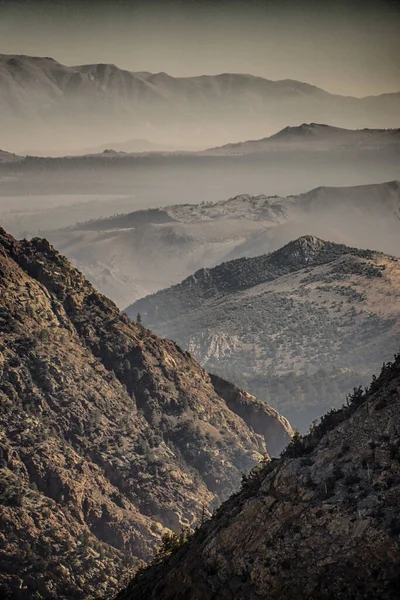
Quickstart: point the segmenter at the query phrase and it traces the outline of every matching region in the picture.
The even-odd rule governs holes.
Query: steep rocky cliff
[[[252,408],[259,414],[260,402],[248,395],[246,414],[228,404],[197,361],[171,341],[161,340],[141,326],[132,323],[108,299],[101,295],[45,240],[17,241],[0,229],[0,596],[7,598],[102,598],[115,592],[141,560],[150,560],[165,528],[177,530],[183,525],[190,525],[238,488],[242,471],[250,469],[269,450],[276,454],[290,438],[290,425],[273,412],[265,409],[265,429],[255,432],[251,426]],[[267,437],[271,427],[271,448]]]
[[[365,394],[360,388],[352,394],[348,406],[326,415],[307,437],[294,439],[280,459],[273,460],[264,468],[253,474],[240,492],[228,500],[211,520],[198,530],[192,538],[166,559],[137,575],[129,587],[118,596],[118,600],[312,600],[346,600],[397,600],[400,586],[400,354],[393,363],[385,366]]]
[[[214,388],[218,395],[226,401],[228,408],[238,415],[259,434],[264,436],[266,442],[271,455],[275,456],[282,443],[282,428],[288,430],[290,426],[287,420],[275,410],[253,396],[234,385],[215,375],[209,374]]]

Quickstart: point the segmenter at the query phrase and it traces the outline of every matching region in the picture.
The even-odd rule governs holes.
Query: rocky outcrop
[[[179,530],[183,526],[193,526],[201,515],[207,514],[238,487],[242,472],[249,470],[268,450],[264,434],[257,433],[240,415],[230,410],[224,398],[217,393],[208,375],[190,355],[170,340],[161,340],[140,325],[134,324],[109,300],[100,294],[45,240],[17,241],[0,229],[0,590],[4,597],[33,598],[93,598],[109,596],[123,584],[133,568],[150,559],[165,529]],[[282,447],[290,435],[290,426],[280,421]],[[254,398],[254,411],[259,412],[259,402]]]
[[[231,411],[238,415],[253,428],[256,433],[263,435],[268,443],[269,452],[271,456],[277,456],[282,449],[282,428],[291,433],[291,428],[289,422],[275,410],[253,396],[234,385],[215,375],[210,374],[210,377],[214,388],[217,394],[225,400],[228,407]]]
[[[306,438],[295,437],[283,455],[252,475],[241,491],[222,506],[214,517],[196,532],[190,541],[184,544],[160,564],[156,564],[137,575],[128,588],[118,596],[118,600],[256,600],[307,600],[311,599],[360,600],[375,598],[382,600],[398,599],[400,559],[400,516],[399,509],[400,485],[400,354],[392,364],[386,365],[366,393],[356,388],[346,408],[328,413]]]

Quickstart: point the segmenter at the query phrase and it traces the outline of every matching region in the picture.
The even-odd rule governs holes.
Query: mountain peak
[[[252,136],[259,132],[261,122],[269,131],[272,126],[282,127],[288,123],[304,123],[275,136],[275,143],[291,135],[295,140],[319,138],[319,131],[333,131],[318,123],[306,123],[305,119],[314,113],[324,123],[334,114],[335,122],[346,127],[364,125],[367,119],[371,126],[384,127],[399,120],[399,110],[394,95],[363,99],[332,94],[309,84],[292,80],[273,81],[252,75],[229,73],[214,75],[175,77],[162,72],[153,74],[122,69],[113,64],[65,65],[48,58],[21,56],[0,56],[0,111],[4,118],[6,128],[2,135],[10,149],[15,142],[15,124],[25,122],[18,134],[20,147],[31,145],[35,135],[40,137],[40,145],[54,140],[54,135],[46,134],[51,124],[51,131],[65,138],[76,139],[73,133],[78,125],[83,138],[88,139],[88,145],[94,145],[93,135],[100,140],[100,131],[108,137],[111,132],[119,137],[126,134],[130,137],[156,136],[163,140],[177,138],[182,146],[191,145],[195,134],[200,145],[211,145],[211,140],[226,139],[240,139],[246,131]],[[164,119],[168,113],[168,125]]]
[[[187,308],[194,309],[212,298],[219,298],[254,288],[259,285],[274,281],[285,275],[298,272],[312,266],[327,265],[346,255],[350,255],[364,259],[369,259],[376,255],[376,252],[349,247],[343,244],[339,244],[322,240],[312,235],[304,235],[290,242],[272,253],[254,257],[234,259],[211,268],[204,268],[199,270],[180,283],[139,300],[127,308],[127,314],[133,317],[139,312],[146,315],[146,321],[151,328],[163,315],[168,315],[168,319],[177,318],[179,314],[183,314]]]
[[[274,140],[285,139],[289,138],[316,137],[337,134],[344,134],[353,131],[342,128],[336,127],[326,124],[311,122],[309,123],[305,122],[297,126],[288,126],[279,131],[267,139]]]
[[[325,249],[331,246],[335,247],[340,245],[325,241],[313,235],[304,235],[292,241],[273,253],[274,256],[289,259],[289,258],[299,260],[302,262],[307,261],[312,257],[321,252],[321,250]]]
[[[316,236],[310,234],[306,234],[288,243],[285,247],[290,246],[302,248],[310,248],[319,249],[329,243],[321,239]]]

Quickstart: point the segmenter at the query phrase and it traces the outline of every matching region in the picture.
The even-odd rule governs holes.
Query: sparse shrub
[[[346,486],[351,486],[357,484],[361,481],[360,477],[354,473],[350,473],[344,478],[344,482]]]
[[[138,382],[142,377],[143,375],[141,371],[136,367],[135,367],[131,369],[131,373],[132,379],[134,382]]]
[[[140,334],[144,335],[145,329],[143,322],[142,317],[140,313],[137,314],[136,324],[139,330]]]
[[[118,370],[119,374],[123,374],[127,372],[131,371],[131,363],[129,359],[127,358],[125,358],[119,366]]]
[[[312,489],[316,489],[317,487],[317,485],[312,478],[311,475],[308,475],[305,482],[305,486],[308,488]]]
[[[333,468],[332,475],[335,481],[344,477],[344,473],[343,473],[342,469],[339,464],[335,464]]]
[[[45,343],[49,342],[50,338],[50,336],[49,331],[45,328],[41,328],[43,329],[40,329],[37,335],[37,337],[41,342]]]
[[[121,321],[125,323],[125,324],[129,324],[130,322],[129,316],[124,312],[121,312],[120,317]]]
[[[340,452],[339,457],[341,457],[347,453],[350,449],[350,445],[346,442],[342,444]]]
[[[303,455],[305,449],[304,438],[300,434],[298,430],[295,430],[294,434],[289,444],[286,449],[282,454],[283,457],[294,458],[299,457]]]
[[[267,465],[271,462],[268,456],[269,455],[265,455],[259,464],[255,465],[248,473],[243,472],[241,478],[241,490],[244,490],[250,484],[255,481],[259,481],[263,472],[263,467]]]
[[[24,503],[24,499],[25,493],[23,490],[17,490],[14,495],[10,498],[10,504],[11,506],[22,507]]]
[[[361,404],[363,401],[365,397],[364,390],[362,386],[357,387],[359,388],[354,387],[353,392],[347,395],[346,399],[348,406],[352,404],[357,406]]]
[[[153,561],[154,564],[160,562],[181,548],[185,544],[191,539],[192,533],[189,528],[182,528],[179,534],[172,532],[166,532],[162,535],[160,547],[158,549]]]

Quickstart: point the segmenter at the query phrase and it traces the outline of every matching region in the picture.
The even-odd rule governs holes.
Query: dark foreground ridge
[[[400,510],[400,354],[393,363],[384,366],[379,377],[374,379],[368,391],[356,390],[349,398],[347,407],[327,414],[306,438],[295,437],[280,459],[273,460],[264,468],[252,475],[239,493],[233,496],[218,510],[216,515],[168,558],[138,574],[125,591],[119,594],[118,600],[305,600],[311,599],[326,600],[397,599],[400,587]]]
[[[110,300],[99,294],[79,272],[45,240],[17,241],[0,228],[0,598],[16,598],[20,600],[52,598],[79,600],[113,596],[131,577],[133,568],[150,559],[166,528],[177,531],[183,526],[193,526],[201,516],[210,512],[239,487],[242,472],[253,467],[264,454],[278,454],[290,438],[292,429],[284,418],[252,396],[225,382],[218,382],[221,393],[198,363],[172,341],[159,339],[140,324],[131,323]],[[263,417],[264,429],[256,431],[252,428],[253,412]]]

